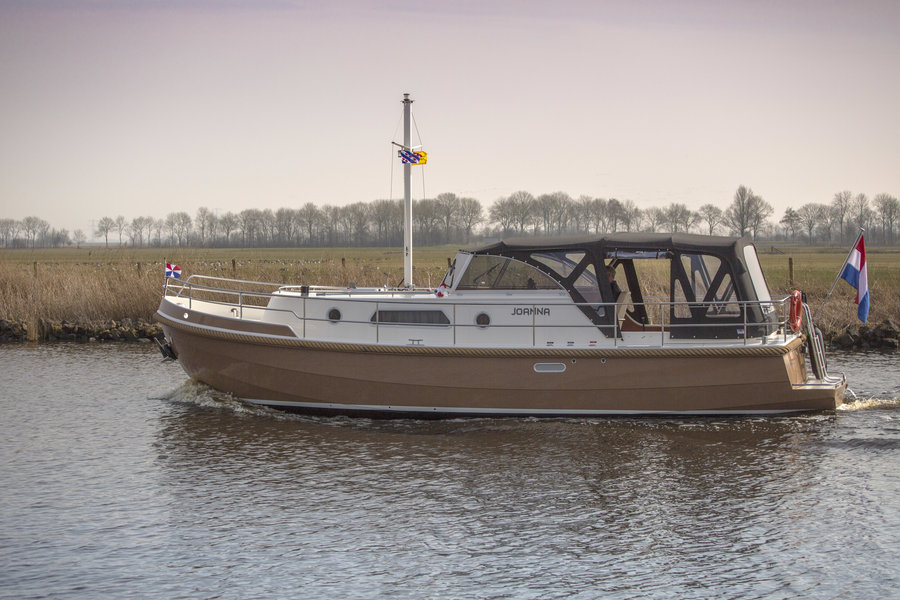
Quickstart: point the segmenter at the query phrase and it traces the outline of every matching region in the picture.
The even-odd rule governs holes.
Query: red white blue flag
[[[180,278],[182,270],[178,265],[174,264],[166,263],[165,270],[165,276],[173,278]]]
[[[858,306],[858,318],[863,322],[867,321],[869,309],[869,293],[867,279],[866,257],[864,241],[863,235],[860,235],[855,246],[851,251],[841,273],[840,277],[857,289],[856,303]]]

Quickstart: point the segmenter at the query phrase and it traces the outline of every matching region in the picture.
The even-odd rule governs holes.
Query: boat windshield
[[[584,260],[586,255],[584,251],[560,252],[552,252],[534,253],[530,255],[530,259],[540,263],[555,272],[561,280],[567,280]],[[572,283],[573,288],[578,291],[586,302],[594,304],[602,301],[594,265],[589,262]]]
[[[765,312],[773,312],[774,308],[771,303],[771,298],[765,278],[759,262],[755,247],[751,245],[744,246],[744,259],[757,296],[758,300],[764,303],[763,305]]]
[[[470,261],[465,271],[460,277],[456,290],[497,289],[509,290],[546,289],[558,290],[563,288],[560,284],[549,276],[538,269],[525,263],[508,257],[492,255],[474,255]]]

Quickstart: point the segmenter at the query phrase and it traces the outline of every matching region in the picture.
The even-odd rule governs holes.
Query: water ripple
[[[6,378],[0,402],[0,476],[6,484],[0,514],[0,597],[328,598],[681,598],[896,597],[900,523],[896,454],[900,446],[898,386],[881,358],[868,373],[865,363],[848,365],[887,401],[859,401],[836,413],[773,419],[486,419],[434,421],[302,417],[253,406],[184,379],[178,370],[134,349],[73,346],[51,349],[0,349],[0,358],[20,375]]]

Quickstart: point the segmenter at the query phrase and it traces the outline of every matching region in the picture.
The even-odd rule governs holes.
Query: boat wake
[[[228,393],[219,391],[203,383],[193,380],[189,380],[160,399],[175,403],[219,410],[232,413],[241,416],[262,417],[285,421],[294,419],[295,415],[261,406],[254,405],[243,401]]]
[[[837,410],[843,411],[880,410],[900,408],[900,397],[890,398],[891,399],[870,397],[868,398],[857,398],[856,400],[842,404]]]

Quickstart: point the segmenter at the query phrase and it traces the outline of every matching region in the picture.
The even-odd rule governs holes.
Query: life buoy
[[[802,293],[798,290],[794,290],[791,295],[790,300],[790,305],[789,324],[793,332],[797,332],[801,329],[802,311]]]

